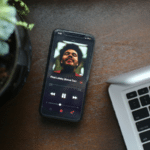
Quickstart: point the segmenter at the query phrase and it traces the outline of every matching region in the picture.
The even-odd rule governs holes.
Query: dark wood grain
[[[126,150],[125,146],[111,103],[108,93],[108,89],[109,85],[106,82],[110,77],[142,67],[146,66],[150,64],[150,59],[149,55],[150,49],[150,2],[145,0],[70,0],[25,0],[31,11],[26,20],[31,23],[35,23],[35,27],[30,33],[33,51],[31,71],[25,85],[17,97],[5,104],[0,110],[0,148],[3,150],[81,150]],[[83,118],[80,123],[71,123],[54,120],[48,120],[41,117],[38,111],[46,64],[48,52],[52,31],[57,28],[92,34],[95,38],[96,42],[95,44],[93,61],[90,76]]]

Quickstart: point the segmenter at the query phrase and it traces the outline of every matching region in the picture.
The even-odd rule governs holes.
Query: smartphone
[[[65,120],[73,122],[77,122],[81,120],[85,101],[85,98],[90,71],[92,61],[94,42],[94,36],[87,34],[79,33],[71,31],[56,29],[53,33],[51,42],[49,50],[47,65],[41,98],[40,107],[39,111],[41,115],[45,117],[58,119]]]

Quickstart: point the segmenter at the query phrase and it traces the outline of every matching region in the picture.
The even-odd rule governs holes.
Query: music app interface
[[[61,117],[70,119],[75,119],[80,118],[84,101],[86,86],[88,81],[91,62],[90,56],[92,55],[92,50],[93,42],[92,40],[73,38],[73,40],[66,36],[62,34],[57,33],[54,37],[51,54],[47,72],[46,81],[44,86],[44,90],[42,100],[42,110],[45,114],[53,116]]]

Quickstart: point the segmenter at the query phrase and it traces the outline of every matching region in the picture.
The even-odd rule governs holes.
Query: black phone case
[[[47,115],[43,113],[42,113],[41,109],[42,105],[42,98],[44,93],[44,89],[46,81],[46,77],[48,70],[50,60],[52,47],[53,42],[54,38],[54,36],[55,32],[62,31],[66,32],[66,31],[74,34],[81,35],[85,35],[91,37],[94,41],[95,42],[95,40],[93,36],[88,34],[80,33],[66,30],[60,29],[55,29],[52,34],[52,37],[50,43],[48,56],[47,61],[46,69],[44,79],[42,90],[41,98],[40,103],[39,112],[41,116],[51,119],[55,119],[67,121],[74,122],[78,122],[82,119],[83,115],[84,105],[85,107],[85,101],[87,90],[87,89],[89,78],[90,72],[88,75],[88,79],[87,83],[85,87],[85,91],[83,104],[82,107],[81,114],[80,118],[76,119],[77,120],[73,119],[64,118],[57,116]],[[91,58],[91,63],[89,67],[90,68],[91,68],[93,57],[93,52]],[[94,45],[95,43],[93,44],[93,48],[94,50]],[[48,114],[48,111],[47,112]]]

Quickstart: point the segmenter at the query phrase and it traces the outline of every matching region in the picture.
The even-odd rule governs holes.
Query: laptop
[[[109,92],[110,97],[116,116],[123,136],[127,149],[128,150],[150,150],[150,66],[148,66],[143,68],[126,73],[112,78],[107,81],[110,85],[108,90]]]

